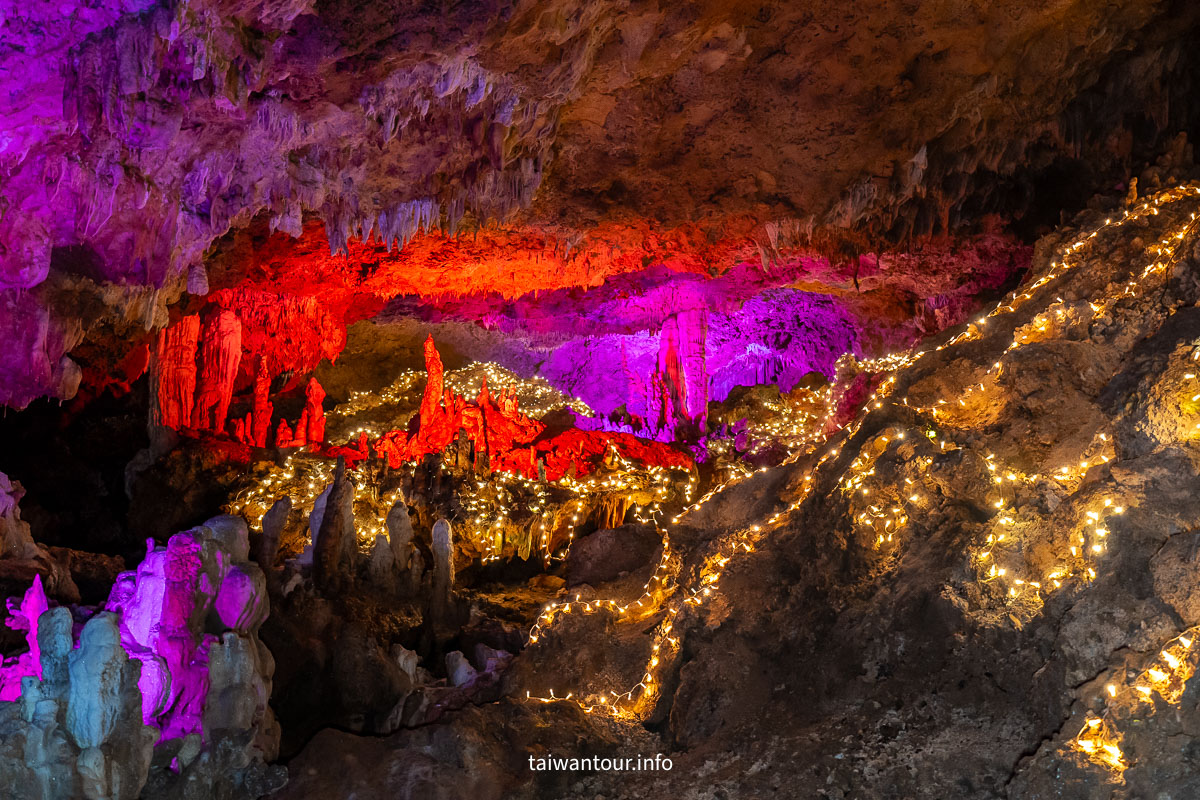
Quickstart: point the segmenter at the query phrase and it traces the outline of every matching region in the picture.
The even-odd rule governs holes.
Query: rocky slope
[[[1200,526],[1196,341],[1200,338],[1200,260],[1195,237],[1200,188],[1189,185],[1128,206],[1095,211],[1038,244],[1032,277],[994,310],[919,355],[862,366],[876,378],[865,409],[808,456],[730,484],[672,525],[664,591],[650,588],[640,609],[610,586],[584,587],[579,600],[550,608],[510,675],[509,699],[462,713],[441,728],[370,742],[370,758],[351,734],[324,732],[291,764],[292,782],[277,797],[339,796],[374,797],[461,796],[522,797],[770,796],[828,798],[1004,798],[1186,797],[1196,793],[1197,665],[1194,531]],[[634,755],[658,751],[675,759],[671,772],[574,774],[530,772],[527,755]]]

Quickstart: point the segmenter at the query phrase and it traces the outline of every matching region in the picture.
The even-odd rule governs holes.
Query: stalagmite
[[[380,534],[375,537],[368,560],[367,571],[371,584],[378,590],[389,593],[395,591],[398,581],[395,555],[391,547],[387,536]]]
[[[322,403],[326,395],[324,390],[315,378],[310,378],[305,391],[306,401],[305,413],[302,417],[303,423],[296,426],[298,435],[302,426],[305,431],[307,444],[318,445],[324,442],[326,421]]]
[[[432,593],[430,604],[433,621],[435,626],[443,621],[450,606],[455,574],[453,560],[453,551],[452,532],[450,524],[446,519],[440,519],[434,525],[432,531],[432,548],[434,559],[434,567]]]
[[[313,546],[314,581],[321,590],[330,593],[338,591],[353,581],[353,558],[357,551],[355,540],[353,509],[354,488],[346,474],[344,459],[339,457],[317,536]]]
[[[315,554],[316,543],[320,534],[320,530],[333,486],[332,482],[320,492],[314,500],[312,509],[308,515],[308,526],[310,543],[305,549],[305,553],[301,555],[305,562],[312,565]]]
[[[24,630],[28,651],[11,659],[0,659],[0,701],[12,701],[20,696],[23,679],[28,676],[42,677],[39,643],[39,620],[48,607],[48,602],[39,576],[35,576],[34,581],[19,603],[13,598],[7,601],[8,617],[4,623],[13,630]]]
[[[117,614],[103,613],[88,622],[83,628],[79,649],[70,655],[68,671],[71,684],[67,709],[67,727],[77,745],[82,749],[99,747],[106,741],[114,729],[121,706],[122,682],[136,683],[136,671],[126,668],[129,660],[122,646]]]
[[[406,458],[414,459],[431,452],[441,452],[449,443],[455,432],[452,426],[447,409],[443,408],[444,386],[442,361],[430,334],[424,344],[424,356],[427,378],[419,410],[420,425],[417,432],[406,445]]]
[[[413,529],[407,506],[403,500],[399,500],[387,514],[386,521],[388,532],[389,542],[393,552],[397,569],[404,571],[408,569],[412,552]]]
[[[269,574],[274,565],[278,552],[280,538],[284,527],[291,512],[293,503],[290,496],[284,496],[275,502],[269,510],[262,516],[262,533],[258,540],[254,555],[255,560],[263,570]]]
[[[281,419],[277,428],[275,446],[281,448],[291,447],[293,442],[294,435],[292,430],[286,419]]]
[[[413,544],[414,534],[407,506],[403,500],[399,500],[388,513],[386,520],[389,541],[393,555],[394,568],[398,575],[397,590],[402,596],[413,597],[419,593],[424,570],[423,560],[419,551]]]
[[[402,581],[399,589],[401,594],[406,597],[415,597],[420,593],[426,570],[425,560],[420,549],[412,548],[409,565],[407,571],[402,577]]]
[[[309,413],[306,407],[302,412],[297,422],[291,442],[291,446],[303,446],[308,444],[308,433],[309,429],[308,420]]]

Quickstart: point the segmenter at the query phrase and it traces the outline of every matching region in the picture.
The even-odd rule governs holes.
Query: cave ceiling
[[[1136,162],[1185,125],[1192,66],[1178,32],[1192,27],[1200,11],[1182,2],[813,3],[444,2],[89,2],[70,7],[9,1],[0,6],[0,75],[8,100],[0,110],[0,290],[0,330],[12,345],[0,361],[4,404],[21,407],[40,395],[64,398],[113,367],[144,331],[167,327],[180,308],[218,288],[266,280],[316,292],[312,272],[371,272],[381,262],[400,274],[342,321],[367,318],[400,294],[431,298],[493,293],[512,300],[530,291],[599,286],[609,277],[661,266],[713,277],[749,260],[761,263],[763,287],[796,283],[802,275],[770,276],[772,265],[813,251],[836,261],[892,251],[912,252],[948,236],[973,237],[1049,222],[1039,204],[1064,205],[1121,182]],[[934,271],[951,283],[967,280],[944,255],[959,244],[941,242]]]
[[[583,0],[0,0],[0,598],[0,784],[17,800],[222,798],[639,797],[1003,798],[1200,797],[1200,583],[1200,329],[1199,4],[1193,0],[890,0],[886,2]],[[543,769],[535,756],[670,754],[676,770]]]

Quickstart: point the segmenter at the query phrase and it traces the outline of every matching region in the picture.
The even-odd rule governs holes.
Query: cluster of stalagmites
[[[137,798],[259,797],[286,781],[284,768],[265,766],[278,754],[279,728],[268,705],[275,661],[256,633],[269,612],[263,571],[249,559],[248,529],[242,519],[225,515],[171,537],[164,547],[152,545],[138,569],[120,575],[104,607],[50,605],[39,575],[21,601],[10,601],[8,626],[24,631],[29,651],[0,665],[0,713],[0,770],[8,797],[18,800],[117,800]]]
[[[422,651],[444,664],[444,683],[418,664],[422,656],[398,643],[382,648],[373,635],[328,631],[333,640],[332,692],[340,709],[331,716],[341,725],[384,733],[429,722],[448,708],[496,688],[501,671],[511,657],[507,651],[476,642],[469,655],[457,650],[444,652],[439,643],[451,640],[471,617],[455,590],[455,544],[451,523],[442,517],[432,524],[429,544],[430,564],[418,544],[408,506],[401,496],[386,515],[386,534],[376,535],[366,551],[360,549],[353,506],[354,488],[343,461],[339,460],[332,482],[320,493],[308,518],[309,543],[299,556],[276,568],[282,535],[293,506],[290,497],[280,498],[264,516],[254,556],[265,568],[269,584],[300,618],[313,613],[313,607],[333,599],[371,597],[393,610],[413,609],[412,623],[421,630]],[[363,702],[363,679],[374,682],[378,691],[367,692],[382,708]],[[324,639],[314,628],[303,633]]]
[[[414,542],[414,532],[408,508],[403,499],[398,499],[386,516],[387,535],[376,535],[368,555],[360,554],[353,507],[354,488],[340,458],[332,483],[319,495],[309,516],[310,543],[295,562],[298,567],[311,567],[311,576],[318,589],[328,594],[350,590],[363,579],[364,587],[388,597],[412,599],[427,589],[427,617],[435,624],[444,618],[451,603],[454,573],[452,531],[449,521],[440,518],[431,530],[433,564],[427,568],[421,552]],[[282,498],[264,515],[260,557],[264,565],[273,562],[278,552],[279,539],[291,507],[291,498]],[[286,594],[302,580],[301,572],[294,571],[283,589]]]
[[[453,445],[460,461],[482,471],[501,470],[537,479],[556,481],[567,475],[587,475],[614,446],[630,458],[651,466],[691,468],[692,459],[663,444],[642,442],[629,433],[572,429],[548,437],[546,425],[521,412],[515,391],[502,391],[493,398],[485,381],[474,403],[444,387],[444,367],[431,335],[423,343],[427,380],[414,430],[394,430],[384,433],[373,444],[374,452],[394,470],[403,463],[446,451]],[[347,457],[351,462],[369,457],[365,435],[356,448],[333,448],[330,453]],[[468,441],[473,458],[468,454]]]

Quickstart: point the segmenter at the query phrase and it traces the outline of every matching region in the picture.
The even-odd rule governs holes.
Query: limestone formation
[[[239,518],[223,516],[170,538],[165,548],[152,544],[139,569],[121,575],[104,610],[89,614],[73,647],[72,614],[64,607],[49,608],[37,582],[19,609],[37,666],[16,663],[3,667],[4,673],[22,672],[17,702],[0,702],[0,771],[14,800],[133,800],[149,785],[156,797],[186,796],[200,786],[204,797],[257,798],[256,788],[282,786],[282,772],[263,765],[277,756],[280,732],[269,705],[274,659],[256,635],[268,612],[265,583],[260,568],[248,560],[247,525]],[[180,753],[174,764],[158,762],[159,754],[170,751]]]
[[[432,594],[430,600],[430,609],[435,625],[443,621],[447,612],[451,605],[454,586],[455,569],[453,557],[453,546],[451,525],[447,520],[441,519],[434,524],[432,534],[432,548],[434,560],[433,569]]]
[[[419,594],[426,572],[424,558],[419,550],[413,549],[408,569],[402,578],[401,591],[405,597],[414,597]]]
[[[537,800],[777,798],[805,800],[1192,800],[1200,797],[1200,388],[1200,3],[1187,0],[904,2],[535,0],[496,3],[311,0],[0,0],[0,599],[0,800]],[[609,769],[593,759],[634,757],[638,767]]]
[[[457,688],[473,682],[478,674],[461,651],[453,651],[446,654],[445,661],[446,671],[451,684]]]
[[[367,572],[371,584],[379,590],[389,593],[395,593],[398,578],[396,558],[387,537],[381,534],[376,536],[369,555],[367,565]]]
[[[7,795],[15,800],[134,800],[145,784],[158,731],[144,724],[138,683],[139,665],[123,650],[117,614],[100,613],[84,624],[76,648],[72,649],[71,619],[67,609],[58,608],[45,612],[38,621],[42,679],[26,677],[19,702],[0,702],[0,773],[4,776]]]
[[[280,539],[293,505],[291,497],[285,496],[275,502],[262,518],[262,532],[253,558],[264,572],[268,572],[274,567],[278,552]]]
[[[407,505],[401,499],[388,512],[386,519],[389,543],[393,553],[396,569],[406,573],[409,568],[413,551],[413,529]]]
[[[354,488],[346,473],[344,458],[339,457],[318,530],[313,539],[313,577],[318,587],[324,591],[335,592],[353,580],[357,552],[355,534],[353,508]]]
[[[19,503],[24,491],[19,482],[11,480],[0,471],[0,549],[0,557],[25,559],[32,558],[37,550],[31,535],[28,524],[21,521]]]

